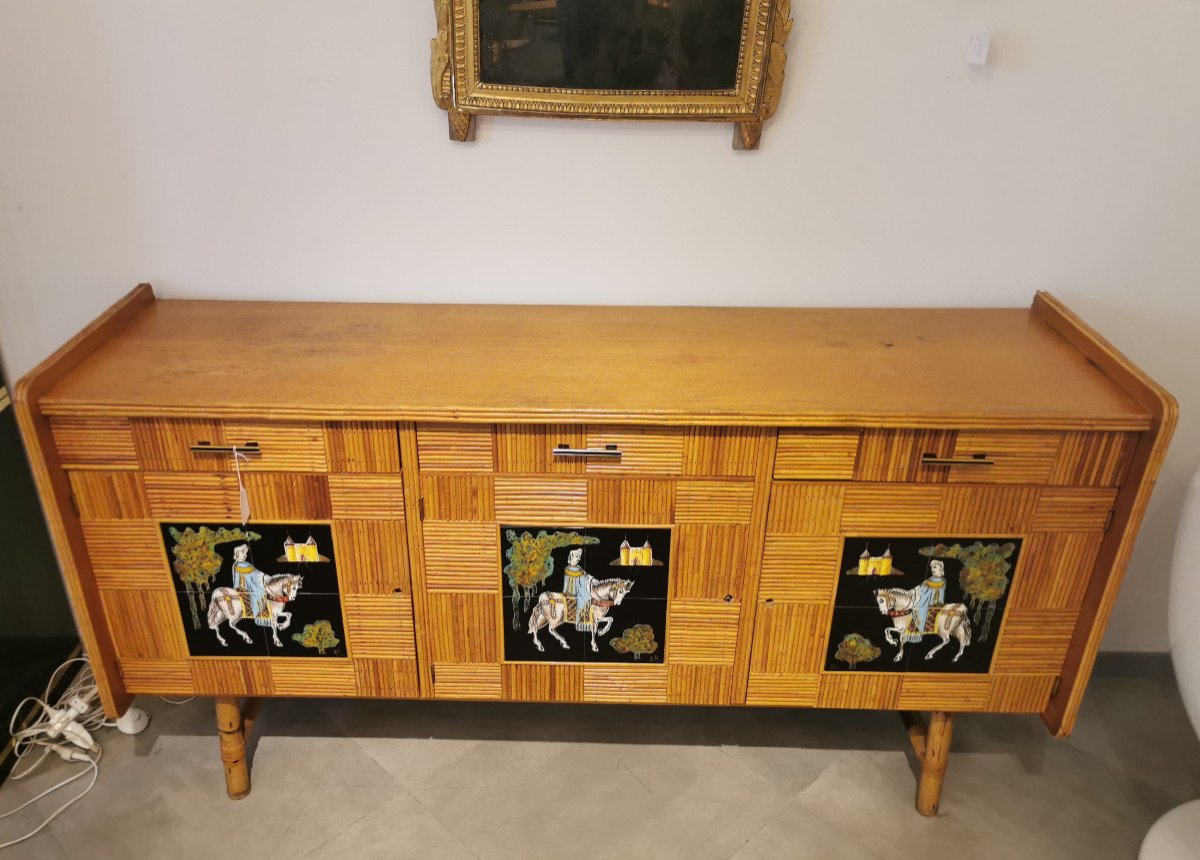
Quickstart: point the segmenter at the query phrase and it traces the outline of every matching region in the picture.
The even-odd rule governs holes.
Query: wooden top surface
[[[1150,414],[1028,309],[777,309],[562,307],[238,302],[159,300],[150,304],[41,398],[47,414],[90,414],[500,421],[600,421],[626,423],[1035,427],[1145,429]]]

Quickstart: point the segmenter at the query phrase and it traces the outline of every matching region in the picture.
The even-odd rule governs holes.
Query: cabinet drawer
[[[193,451],[194,446],[209,445],[214,447],[243,446],[257,442],[259,450],[240,462],[242,471],[326,472],[329,467],[323,428],[319,423],[289,422],[222,421],[198,419],[134,419],[131,423],[135,445],[142,468],[151,471],[234,472],[233,458],[230,452]]]
[[[1062,434],[1054,432],[1000,432],[960,431],[957,435],[953,451],[947,460],[956,464],[937,468],[946,468],[948,483],[976,483],[980,482],[1040,484],[1048,483],[1061,445]],[[922,454],[923,464],[929,460]]]
[[[854,475],[858,481],[872,481],[930,483],[1007,483],[1044,484],[1049,482],[1059,451],[1063,434],[1056,432],[1030,431],[939,431],[899,429],[897,430],[865,430]]]
[[[550,474],[631,475],[717,477],[754,477],[769,450],[774,431],[758,428],[726,427],[636,427],[574,424],[500,424],[496,425],[424,424],[417,427],[419,469],[425,473],[463,472],[531,475]],[[838,477],[852,477],[853,453],[848,466]]]
[[[864,482],[975,483],[1119,487],[1127,474],[1137,436],[1133,433],[969,430],[949,431],[898,429],[863,431],[853,478]],[[780,455],[788,462],[783,433],[780,436]]]

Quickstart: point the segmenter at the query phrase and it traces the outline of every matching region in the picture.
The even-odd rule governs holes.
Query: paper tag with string
[[[240,470],[239,457],[249,463],[249,457],[238,450],[237,446],[232,446],[232,450],[239,491],[239,502],[242,526],[246,526],[251,515],[247,492],[244,486]]]

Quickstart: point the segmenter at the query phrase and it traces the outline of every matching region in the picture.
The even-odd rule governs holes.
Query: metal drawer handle
[[[932,453],[923,453],[921,459],[922,465],[954,466],[987,466],[994,465],[995,461],[983,453],[971,455],[967,457],[940,457]]]
[[[590,457],[621,458],[622,454],[617,445],[613,444],[606,445],[602,448],[592,448],[574,449],[564,444],[560,444],[553,449],[553,456],[558,457],[572,457],[585,458]]]
[[[261,455],[261,449],[259,443],[251,441],[247,442],[243,445],[231,446],[217,446],[205,441],[201,441],[189,447],[192,453],[210,453],[233,454],[235,450],[240,454],[253,455]]]

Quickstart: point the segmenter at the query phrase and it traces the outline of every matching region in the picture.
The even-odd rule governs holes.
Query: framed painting
[[[431,72],[434,102],[448,113],[451,140],[474,140],[476,116],[484,114],[544,116],[598,119],[716,120],[735,124],[734,148],[757,149],[764,124],[778,107],[787,56],[785,47],[792,28],[791,0],[434,0],[439,32],[432,43]]]

